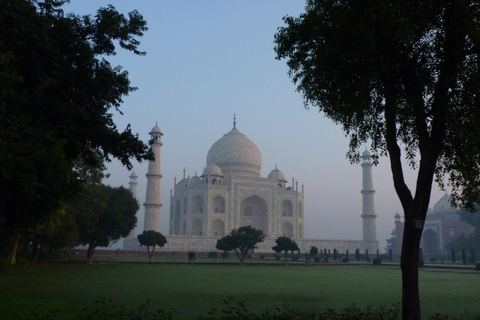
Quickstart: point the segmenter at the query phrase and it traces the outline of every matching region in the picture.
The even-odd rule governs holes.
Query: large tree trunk
[[[405,215],[406,219],[405,220],[404,230],[401,259],[402,281],[402,320],[417,320],[421,319],[421,314],[419,288],[418,284],[419,276],[418,264],[419,262],[419,249],[422,232],[421,226],[419,225],[420,221],[416,221],[410,217],[413,215],[406,212]]]
[[[9,261],[10,265],[15,265],[16,263],[16,258],[19,244],[20,238],[20,234],[18,233],[13,237],[13,241],[11,246],[10,251],[8,258],[8,263]]]
[[[93,257],[93,253],[94,253],[96,247],[93,241],[91,242],[90,243],[87,252],[86,263],[88,264],[92,264]]]

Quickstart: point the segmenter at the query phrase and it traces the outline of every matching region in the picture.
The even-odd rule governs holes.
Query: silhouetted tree
[[[125,130],[120,131],[113,121],[113,112],[119,112],[123,97],[136,89],[129,84],[128,73],[119,66],[112,66],[106,59],[116,53],[116,42],[122,48],[139,55],[144,55],[137,48],[139,44],[138,39],[147,29],[145,20],[138,12],[132,11],[127,17],[117,12],[113,6],[101,7],[95,16],[79,16],[64,13],[61,6],[68,1],[56,0],[3,0],[0,7],[0,111],[0,231],[1,237],[0,246],[9,246],[9,262],[14,265],[18,245],[36,225],[43,218],[57,211],[60,204],[78,191],[81,182],[74,168],[77,162],[96,163],[96,157],[109,161],[112,157],[120,160],[126,167],[131,167],[130,159],[134,158],[139,161],[153,158],[146,144],[139,140],[128,125]]]
[[[234,251],[239,259],[242,266],[243,266],[249,250],[250,251],[256,248],[258,243],[263,242],[265,236],[262,230],[256,229],[250,226],[243,226],[236,229],[231,230],[230,234],[227,235],[217,240],[216,249],[223,251]]]
[[[167,242],[167,241],[164,235],[154,230],[144,230],[142,234],[137,235],[137,238],[141,246],[147,246],[148,255],[149,257],[149,261],[151,261],[152,256],[156,246],[160,248],[162,248]]]
[[[276,246],[272,247],[272,248],[275,252],[279,253],[283,251],[285,256],[285,262],[288,266],[288,251],[291,251],[293,256],[293,252],[299,250],[298,246],[296,242],[290,238],[286,236],[282,236],[276,239]]]
[[[383,155],[388,155],[395,189],[404,210],[405,222],[401,259],[402,279],[402,319],[421,319],[418,283],[418,257],[420,241],[429,204],[433,180],[437,181],[442,188],[446,178],[452,188],[452,205],[462,204],[471,209],[480,196],[480,135],[476,134],[480,123],[480,43],[478,18],[480,14],[480,1],[437,1],[387,0],[375,1],[353,0],[307,0],[305,10],[298,18],[284,17],[287,26],[279,28],[275,38],[276,59],[288,59],[289,73],[305,101],[305,106],[314,106],[342,127],[350,138],[349,159],[354,162],[359,160],[359,146],[370,142],[374,160]],[[405,180],[403,159],[418,170],[415,191],[411,191]]]

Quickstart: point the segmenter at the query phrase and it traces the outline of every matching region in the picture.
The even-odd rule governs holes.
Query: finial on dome
[[[234,112],[234,117],[233,128],[236,128],[236,115]]]

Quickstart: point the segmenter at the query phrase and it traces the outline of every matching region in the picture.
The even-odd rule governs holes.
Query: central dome
[[[237,129],[235,127],[212,145],[208,152],[206,161],[207,165],[213,162],[220,167],[224,175],[228,175],[231,169],[232,174],[239,175],[260,176],[262,161],[261,153],[255,144]]]

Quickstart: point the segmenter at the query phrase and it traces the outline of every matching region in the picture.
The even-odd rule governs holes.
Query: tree
[[[124,131],[118,129],[113,121],[113,111],[120,111],[123,96],[136,89],[130,85],[127,72],[110,64],[105,58],[116,53],[116,42],[123,48],[139,55],[145,54],[138,50],[138,39],[147,30],[146,23],[141,15],[135,11],[129,13],[127,17],[119,13],[111,6],[100,8],[95,16],[79,16],[64,13],[61,7],[66,1],[58,0],[4,0],[0,9],[0,99],[0,233],[10,235],[1,243],[10,247],[9,254],[10,263],[14,264],[18,245],[23,237],[43,218],[57,211],[61,203],[79,191],[82,183],[74,169],[76,163],[81,160],[88,164],[95,165],[97,155],[106,162],[115,157],[128,167],[132,166],[130,159],[134,158],[139,161],[152,158],[153,154],[145,143],[141,142],[128,125]]]
[[[288,251],[291,251],[293,256],[293,252],[299,250],[298,246],[296,242],[290,238],[286,236],[282,236],[276,239],[276,246],[272,247],[272,248],[275,252],[279,253],[283,251],[285,255],[285,262],[288,266]]]
[[[90,185],[85,187],[78,197],[68,205],[70,213],[74,215],[79,229],[79,241],[84,245],[88,245],[87,255],[86,259],[87,263],[91,263],[94,251],[96,247],[107,247],[110,243],[118,241],[121,237],[126,237],[135,226],[137,221],[136,214],[139,208],[138,202],[133,196],[129,190],[123,187],[112,187],[104,185]]]
[[[242,266],[243,266],[248,252],[256,248],[258,243],[263,242],[265,236],[262,230],[256,229],[250,226],[243,226],[236,229],[231,230],[230,234],[227,235],[217,240],[216,249],[223,251],[234,251],[239,259]]]
[[[445,181],[451,187],[452,205],[461,204],[471,209],[480,192],[480,136],[476,133],[480,123],[480,46],[480,28],[477,22],[480,14],[479,1],[437,1],[387,0],[375,1],[353,0],[307,0],[305,10],[298,18],[284,17],[285,26],[278,29],[275,39],[276,59],[287,59],[289,74],[304,99],[305,107],[314,106],[342,127],[351,140],[347,155],[352,162],[359,161],[359,146],[368,143],[375,159],[381,156],[389,156],[394,187],[404,210],[405,222],[401,261],[402,277],[402,319],[421,319],[420,300],[418,288],[418,261],[419,245],[429,203],[434,179],[443,189]],[[405,181],[403,160],[417,170],[416,186],[412,191]]]
[[[155,249],[155,245],[161,248],[167,243],[165,236],[161,234],[161,233],[154,230],[144,230],[142,234],[137,235],[137,238],[141,246],[147,246],[148,255],[149,257],[149,261],[151,261],[152,256]]]
[[[312,245],[309,251],[306,256],[306,265],[308,265],[310,264],[310,260],[318,255],[319,251],[317,247]]]

